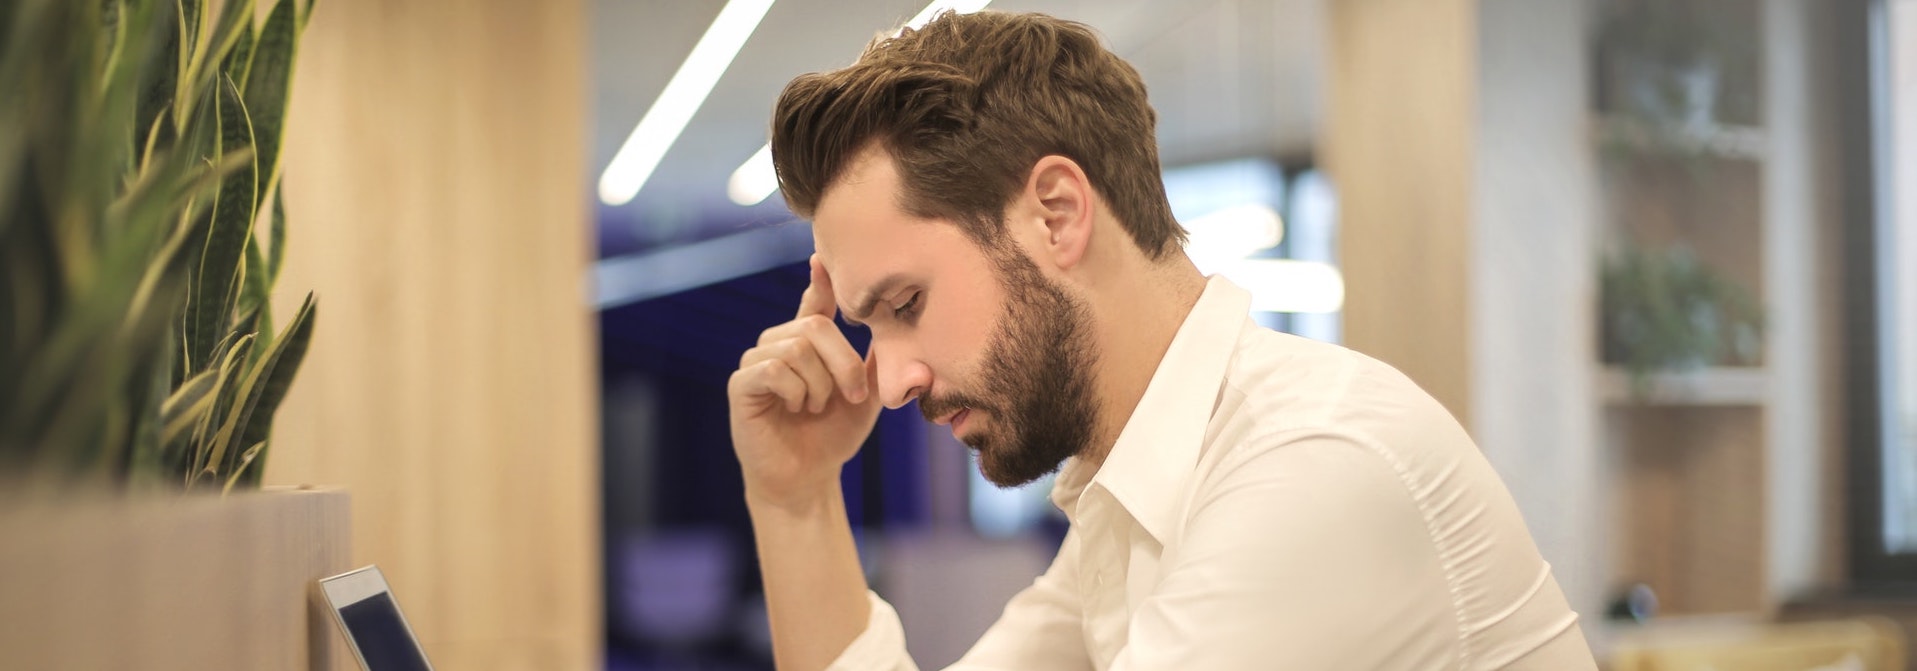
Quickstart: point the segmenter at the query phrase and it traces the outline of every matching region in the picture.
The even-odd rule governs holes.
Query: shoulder
[[[1293,488],[1304,478],[1326,483],[1344,482],[1359,490],[1344,496],[1369,496],[1422,509],[1438,505],[1435,498],[1462,491],[1496,499],[1504,489],[1463,427],[1446,408],[1395,368],[1352,350],[1259,328],[1247,328],[1240,336],[1209,426],[1195,481],[1195,499],[1254,482],[1287,482]]]
[[[1421,451],[1467,449],[1475,452],[1474,444],[1450,412],[1404,374],[1389,365],[1347,348],[1248,325],[1240,334],[1207,430],[1207,453],[1214,448],[1227,452],[1258,452],[1308,438],[1327,439],[1368,447],[1389,461],[1408,458]]]

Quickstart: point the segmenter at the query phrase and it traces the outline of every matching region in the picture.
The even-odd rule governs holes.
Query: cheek
[[[920,341],[925,362],[933,369],[935,377],[941,374],[952,377],[964,387],[975,381],[996,330],[997,315],[977,304],[959,301],[954,301],[943,310],[928,310],[920,324]]]

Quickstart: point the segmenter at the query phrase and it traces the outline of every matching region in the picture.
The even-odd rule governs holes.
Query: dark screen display
[[[383,592],[340,609],[341,618],[364,659],[369,671],[430,671],[425,658],[406,629],[397,607],[388,594]]]

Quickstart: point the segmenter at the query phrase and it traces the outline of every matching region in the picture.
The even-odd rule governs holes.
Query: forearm
[[[864,582],[840,488],[835,483],[804,505],[771,505],[747,495],[764,586],[777,666],[783,671],[811,671],[826,668],[864,631],[871,613]]]

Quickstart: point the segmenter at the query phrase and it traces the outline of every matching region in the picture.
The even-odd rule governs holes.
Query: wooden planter
[[[107,502],[0,509],[0,647],[6,668],[63,670],[98,669],[196,670],[215,669],[350,669],[353,659],[313,594],[314,580],[350,569],[348,495],[342,490],[271,488],[262,492],[229,497],[201,496],[141,502]]]

